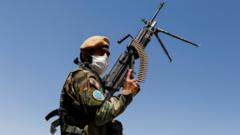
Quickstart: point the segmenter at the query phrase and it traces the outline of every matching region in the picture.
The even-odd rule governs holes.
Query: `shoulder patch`
[[[106,98],[105,97],[102,93],[102,92],[98,90],[94,90],[93,92],[93,96],[96,100],[100,101],[102,101]]]

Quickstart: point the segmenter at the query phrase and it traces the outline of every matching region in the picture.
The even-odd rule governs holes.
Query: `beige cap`
[[[109,48],[109,43],[110,43],[108,38],[105,36],[92,36],[90,37],[83,42],[80,46],[80,48],[81,50],[86,49],[90,49],[94,48],[105,47]]]

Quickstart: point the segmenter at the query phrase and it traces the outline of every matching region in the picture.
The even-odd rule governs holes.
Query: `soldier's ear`
[[[80,54],[80,58],[81,62],[85,62],[92,63],[92,57],[90,52],[88,51],[82,51]]]

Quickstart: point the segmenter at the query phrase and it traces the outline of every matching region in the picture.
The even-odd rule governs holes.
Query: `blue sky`
[[[158,17],[158,26],[171,32],[182,36],[201,45],[201,48],[194,48],[182,42],[161,34],[160,35],[173,59],[173,63],[170,64],[154,37],[146,49],[149,57],[149,65],[146,82],[141,85],[141,91],[134,99],[132,103],[122,115],[117,118],[124,123],[124,133],[128,135],[144,135],[148,134],[167,135],[240,135],[240,129],[240,72],[239,51],[240,21],[239,8],[240,2],[236,0],[225,1],[221,0],[182,1],[172,0],[166,0],[165,6]],[[79,44],[92,35],[107,35],[111,40],[111,49],[110,68],[127,44],[117,45],[116,41],[124,35],[129,33],[135,36],[143,25],[140,19],[144,18],[150,19],[158,6],[160,0],[122,0],[116,1],[108,0],[102,1],[66,0],[0,0],[0,88],[0,134],[14,135],[19,134],[33,134],[38,135],[49,134],[49,128],[50,122],[45,122],[44,117],[49,111],[58,107],[60,90],[68,73],[77,67],[72,62],[79,54]]]

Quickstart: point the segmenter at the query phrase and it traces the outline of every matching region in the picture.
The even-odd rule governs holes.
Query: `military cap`
[[[105,36],[99,36],[95,35],[97,36],[92,36],[86,39],[80,46],[80,48],[81,50],[86,49],[90,49],[94,48],[105,47],[109,48],[109,43],[110,43],[108,38]]]

